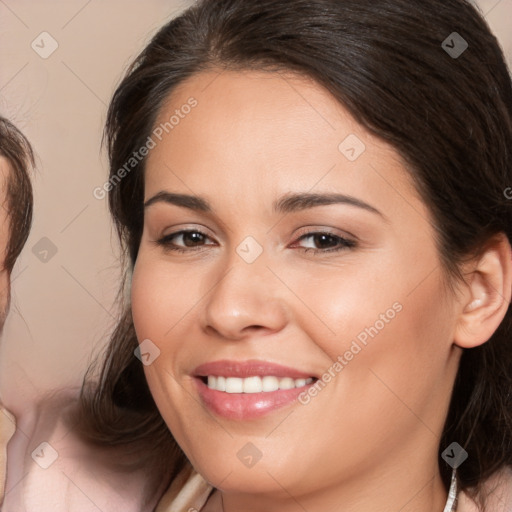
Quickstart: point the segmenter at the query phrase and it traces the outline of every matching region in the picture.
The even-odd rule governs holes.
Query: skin
[[[211,71],[194,75],[176,89],[160,113],[156,126],[193,96],[199,103],[148,155],[145,179],[145,200],[163,191],[199,195],[210,202],[215,213],[204,213],[159,201],[146,208],[143,233],[132,281],[133,318],[139,341],[149,338],[161,350],[160,356],[144,369],[152,393],[163,418],[196,470],[218,489],[206,505],[206,511],[243,511],[442,511],[447,498],[438,471],[437,450],[462,349],[484,343],[503,319],[511,296],[510,247],[505,238],[498,239],[481,260],[468,263],[468,282],[451,295],[447,289],[426,205],[420,201],[398,152],[361,127],[327,91],[303,77],[258,71]],[[190,373],[201,363],[221,359],[261,359],[290,366],[318,377],[351,347],[352,341],[398,301],[403,308],[306,406],[296,402],[255,421],[230,420],[214,415],[201,402]],[[324,205],[286,214],[272,212],[272,202],[290,192],[338,192],[358,198],[380,211],[381,215],[347,204]],[[155,243],[164,236],[185,229],[199,229],[208,235],[198,241],[177,235],[171,243],[190,252],[178,253]],[[351,163],[337,148],[349,134],[355,134],[367,146],[363,154]],[[235,250],[248,235],[256,239],[264,251],[252,264],[246,263]],[[335,252],[324,252],[340,243],[301,236],[325,231],[356,241],[358,245]],[[244,466],[236,454],[249,441],[259,449],[263,457],[251,469]]]
[[[0,267],[0,334],[2,332],[10,300],[10,279],[9,272],[4,268],[3,263],[5,261],[7,246],[9,238],[9,219],[7,210],[6,199],[7,180],[10,172],[9,164],[5,157],[0,156],[0,198],[2,207],[0,209],[0,260],[2,264]]]

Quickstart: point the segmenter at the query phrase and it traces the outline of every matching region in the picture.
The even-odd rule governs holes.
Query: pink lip
[[[252,376],[262,376],[269,375],[282,378],[287,377],[295,379],[314,377],[313,375],[305,373],[290,367],[264,361],[254,360],[250,360],[242,362],[226,360],[221,360],[203,364],[199,366],[193,371],[193,375],[198,377],[209,376],[214,376],[237,377],[244,378]]]
[[[212,412],[222,417],[233,420],[247,420],[259,418],[296,401],[298,396],[312,386],[314,382],[300,388],[257,393],[228,393],[210,389],[201,378],[209,375],[214,376],[236,377],[243,378],[253,376],[262,376],[269,375],[279,377],[289,377],[294,379],[314,377],[313,376],[289,367],[256,360],[241,362],[222,360],[201,365],[194,370],[195,382],[202,401]]]

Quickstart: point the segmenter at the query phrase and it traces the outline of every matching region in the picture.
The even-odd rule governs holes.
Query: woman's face
[[[199,74],[182,83],[159,114],[146,166],[144,229],[132,281],[133,316],[151,392],[166,423],[193,465],[206,479],[224,491],[262,493],[285,497],[300,496],[344,483],[372,479],[384,484],[384,475],[407,471],[410,476],[436,472],[438,444],[461,351],[452,344],[455,321],[455,301],[446,294],[428,210],[415,192],[397,152],[364,129],[319,85],[298,76],[259,72],[212,71]],[[418,479],[418,489],[409,489],[411,499],[426,482]]]

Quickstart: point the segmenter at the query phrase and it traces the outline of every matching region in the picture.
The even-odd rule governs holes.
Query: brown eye
[[[327,232],[312,232],[301,236],[297,242],[307,239],[311,239],[314,245],[320,246],[320,248],[312,247],[301,247],[305,252],[312,251],[315,253],[335,252],[351,248],[356,246],[356,242],[344,238]]]
[[[184,230],[166,235],[157,241],[157,244],[162,246],[166,249],[173,250],[180,252],[186,252],[202,245],[205,239],[209,238],[206,234],[198,230]],[[176,241],[181,241],[182,242],[176,245]]]

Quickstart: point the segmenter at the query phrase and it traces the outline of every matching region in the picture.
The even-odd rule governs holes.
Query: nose
[[[203,307],[201,317],[202,329],[209,334],[231,340],[240,340],[260,330],[263,335],[281,330],[289,320],[289,311],[286,305],[286,289],[284,285],[268,267],[263,254],[254,262],[249,264],[244,261],[235,253],[227,265],[223,265],[221,271],[216,277],[214,287],[202,303]]]

